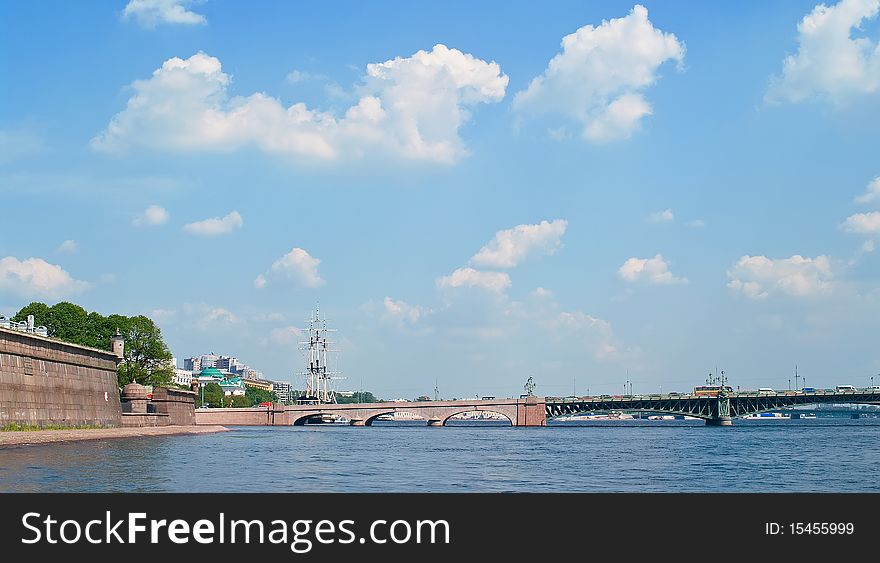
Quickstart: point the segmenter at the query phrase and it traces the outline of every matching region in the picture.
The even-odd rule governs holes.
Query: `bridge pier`
[[[729,416],[722,416],[720,417],[706,419],[706,426],[732,426],[732,418]]]
[[[349,424],[351,426],[365,426],[365,421],[362,419],[361,419],[354,418],[350,419]]]
[[[428,426],[443,426],[443,421],[438,419],[430,419],[426,422]]]

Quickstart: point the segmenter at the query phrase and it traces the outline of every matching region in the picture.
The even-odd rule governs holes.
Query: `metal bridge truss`
[[[712,397],[688,395],[678,396],[628,396],[608,398],[600,397],[577,398],[573,397],[559,398],[546,397],[546,417],[551,418],[582,413],[618,411],[636,411],[684,415],[708,420],[723,417],[735,418],[753,414],[804,405],[824,403],[839,404],[880,404],[880,391],[865,391],[827,392],[784,392],[771,394],[733,393],[719,397]]]

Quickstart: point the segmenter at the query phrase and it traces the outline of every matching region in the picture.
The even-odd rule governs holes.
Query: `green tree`
[[[278,396],[273,392],[251,387],[247,387],[245,391],[245,396],[248,401],[247,407],[256,406],[264,402],[271,402],[275,403],[278,402]]]
[[[219,407],[223,406],[224,392],[217,382],[210,382],[205,385],[203,390],[200,390],[197,400],[198,407],[204,406]],[[202,402],[202,394],[204,398],[204,402]]]
[[[160,329],[151,320],[144,316],[130,317],[115,314],[105,317],[95,312],[90,313],[78,305],[68,302],[60,302],[50,307],[44,303],[34,302],[22,308],[12,319],[16,321],[26,320],[28,315],[34,315],[36,325],[46,326],[51,337],[77,344],[105,350],[111,350],[111,339],[118,329],[125,340],[125,356],[117,371],[119,387],[131,382],[157,386],[170,384],[174,374],[170,364],[171,354],[162,338]]]
[[[337,395],[337,403],[341,404],[362,403],[367,403],[378,402],[375,396],[370,392],[359,392],[354,393],[351,397],[345,397]]]
[[[119,385],[123,385],[134,382],[146,385],[161,386],[170,384],[175,374],[170,364],[172,355],[163,341],[160,330],[153,321],[144,316],[129,317],[121,330],[122,335],[125,341],[124,354],[124,359],[120,364],[118,370]]]
[[[235,408],[251,407],[253,404],[249,398],[245,396],[232,396],[232,402],[231,406]]]

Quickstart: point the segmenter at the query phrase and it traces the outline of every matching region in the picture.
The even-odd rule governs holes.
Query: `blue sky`
[[[436,380],[443,396],[518,395],[530,374],[542,395],[617,392],[629,373],[635,391],[688,390],[718,366],[736,386],[786,388],[796,363],[809,385],[865,384],[880,371],[877,341],[880,312],[880,263],[874,250],[880,230],[880,0],[849,0],[823,7],[813,2],[758,3],[602,2],[427,3],[409,11],[394,3],[337,2],[315,7],[287,2],[137,0],[75,3],[3,3],[0,9],[0,196],[5,226],[0,237],[0,313],[9,315],[32,300],[71,300],[103,314],[146,314],[157,321],[177,358],[211,352],[232,354],[274,379],[295,381],[302,364],[297,332],[317,302],[338,331],[343,388],[367,388],[386,398],[432,394]]]

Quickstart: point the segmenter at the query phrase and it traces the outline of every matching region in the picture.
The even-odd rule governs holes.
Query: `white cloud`
[[[516,94],[513,106],[520,115],[533,117],[547,114],[561,116],[577,123],[583,137],[597,143],[627,138],[639,128],[643,117],[652,113],[651,106],[644,98],[643,91],[657,81],[659,67],[668,60],[676,60],[681,67],[686,48],[673,34],[661,32],[649,21],[647,9],[637,4],[627,16],[604,21],[598,26],[586,25],[562,39],[562,51],[551,60],[543,73],[532,80],[527,89]]]
[[[696,219],[689,222],[688,221],[688,226],[692,228],[701,228],[705,227],[705,221],[702,219]]]
[[[873,252],[876,248],[876,243],[872,240],[868,240],[863,243],[861,247],[861,253],[869,253]]]
[[[854,95],[874,93],[880,89],[880,47],[868,37],[852,37],[854,30],[859,30],[864,21],[874,18],[880,9],[880,0],[843,0],[831,7],[819,3],[797,26],[799,47],[797,54],[784,58],[782,75],[772,77],[766,96],[767,101],[785,101],[798,102],[811,97],[828,99],[839,104]]]
[[[383,302],[384,310],[387,317],[393,318],[403,322],[416,323],[426,315],[431,313],[431,310],[421,306],[416,305],[412,305],[401,300],[395,300],[386,296]]]
[[[90,141],[94,149],[111,152],[122,152],[134,147],[175,150],[231,151],[251,144],[267,152],[313,160],[360,159],[367,154],[386,154],[404,158],[451,163],[467,153],[458,131],[469,118],[469,109],[480,103],[497,102],[503,98],[508,80],[495,62],[489,63],[438,43],[430,52],[420,51],[411,56],[368,65],[356,104],[348,108],[342,117],[309,108],[301,102],[286,107],[276,98],[258,92],[246,97],[229,95],[230,76],[223,72],[218,59],[200,52],[185,60],[176,57],[169,59],[146,80],[137,80],[131,86],[134,92],[125,109],[114,116],[106,129]]]
[[[437,286],[440,288],[450,288],[473,287],[480,288],[494,292],[501,293],[511,285],[511,281],[509,275],[503,272],[491,272],[479,271],[469,267],[456,269],[452,274],[437,279]]]
[[[57,249],[58,252],[70,254],[76,253],[78,249],[78,244],[73,240],[69,239],[62,242]]]
[[[203,331],[209,331],[215,329],[227,329],[232,328],[244,323],[244,320],[228,309],[206,303],[184,303],[181,307],[182,312],[187,322],[194,328]]]
[[[688,283],[687,278],[674,276],[669,269],[669,264],[660,253],[651,258],[643,259],[633,257],[626,260],[622,266],[618,269],[618,275],[623,279],[630,282],[635,282],[641,280],[645,280],[653,284],[673,284]]]
[[[542,287],[538,287],[530,292],[530,295],[537,298],[553,298],[553,292]]]
[[[601,360],[613,359],[618,353],[618,346],[615,341],[611,323],[605,320],[579,311],[571,312],[562,311],[541,321],[540,324],[544,329],[557,334],[567,332],[585,332],[592,335],[591,342],[596,359]]]
[[[185,225],[184,229],[192,234],[203,236],[214,236],[227,234],[236,229],[241,228],[243,224],[243,220],[241,216],[237,211],[234,210],[222,218],[217,217],[191,223]]]
[[[158,321],[170,319],[174,318],[177,314],[176,310],[158,308],[154,309],[150,312],[150,317]]]
[[[880,175],[871,181],[867,187],[865,193],[855,198],[856,203],[866,204],[880,201]]]
[[[273,328],[270,332],[270,340],[275,343],[281,345],[289,345],[296,344],[303,331],[295,326],[286,326],[284,327]]]
[[[303,286],[312,288],[317,287],[325,283],[317,271],[321,260],[313,257],[305,250],[294,246],[291,251],[284,255],[273,263],[266,275],[260,274],[254,281],[254,287],[260,289],[266,286],[270,280],[291,280]]]
[[[194,3],[193,0],[130,0],[125,7],[122,15],[123,19],[133,18],[141,25],[148,28],[153,28],[158,24],[170,24],[193,25],[206,24],[207,20],[203,15],[187,10],[188,6]]]
[[[86,290],[90,286],[87,282],[76,280],[67,272],[57,265],[51,264],[39,258],[30,258],[20,261],[16,257],[8,256],[0,260],[0,292],[10,292],[27,298],[34,297],[43,297],[51,299],[56,299],[76,294]]]
[[[665,210],[655,212],[648,216],[648,221],[653,222],[667,222],[674,221],[674,215],[671,209],[667,209]]]
[[[558,219],[551,222],[545,220],[538,224],[522,224],[506,230],[498,231],[490,242],[482,248],[470,259],[470,263],[478,266],[500,268],[510,268],[514,267],[527,258],[529,254],[537,252],[545,254],[552,254],[560,247],[560,240],[565,232],[567,225],[567,220]]]
[[[157,226],[165,223],[169,220],[170,214],[163,208],[156,205],[149,205],[142,214],[138,215],[132,221],[133,226]]]
[[[306,71],[294,70],[287,74],[286,78],[288,82],[295,84],[309,81],[326,79],[326,76],[322,74],[318,74]]]
[[[839,227],[851,233],[875,235],[880,233],[880,211],[865,213],[860,213],[849,216]]]
[[[770,259],[764,256],[746,256],[741,257],[731,270],[727,274],[731,281],[727,284],[729,288],[752,299],[765,299],[774,294],[782,294],[794,297],[810,297],[829,292],[832,288],[833,275],[829,258],[823,255],[813,258],[807,258],[797,255],[784,259]]]

